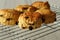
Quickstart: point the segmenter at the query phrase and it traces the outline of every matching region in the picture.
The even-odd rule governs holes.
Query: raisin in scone
[[[56,21],[56,13],[55,13],[49,9],[42,9],[38,10],[35,12],[39,12],[42,16],[43,23],[49,24],[47,23],[54,23],[52,22]]]
[[[50,6],[47,0],[46,2],[41,1],[37,1],[31,4],[31,5],[37,8],[41,9],[42,8],[46,8],[50,9]]]
[[[13,9],[0,9],[0,24],[5,25],[13,25],[17,24],[19,15],[20,15],[20,13]]]
[[[30,30],[35,29],[40,27],[42,23],[42,18],[41,20],[42,17],[40,13],[36,12],[24,12],[24,13],[20,15],[18,21],[20,22],[18,24],[21,29],[26,29],[26,28]]]

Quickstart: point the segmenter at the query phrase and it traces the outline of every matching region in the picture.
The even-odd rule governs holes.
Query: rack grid
[[[22,29],[21,29],[16,25],[12,27],[13,26],[9,27],[11,26],[4,26],[0,25],[0,40],[35,40],[39,39],[48,35],[56,32],[56,31],[60,31],[60,13],[59,15],[60,12],[57,12],[56,16],[57,20],[56,22],[49,24],[44,24],[39,28],[34,30]]]

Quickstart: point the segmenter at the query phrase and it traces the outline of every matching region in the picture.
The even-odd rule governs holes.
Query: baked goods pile
[[[12,9],[0,9],[0,24],[5,25],[14,25],[18,24],[21,29],[29,29],[30,30],[35,29],[41,27],[41,24],[45,23],[46,24],[52,23],[56,21],[56,13],[54,12],[50,9],[50,5],[49,5],[48,1],[44,2],[40,1],[37,1],[33,3],[30,5],[25,4],[27,5],[18,5],[16,8]]]

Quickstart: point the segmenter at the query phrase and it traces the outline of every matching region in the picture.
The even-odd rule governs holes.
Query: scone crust
[[[24,12],[24,9],[22,8],[27,8],[31,5],[19,5],[14,9],[21,12]]]

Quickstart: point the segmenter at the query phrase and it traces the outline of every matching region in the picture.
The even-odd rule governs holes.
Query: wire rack
[[[56,32],[56,31],[60,31],[60,12],[56,12],[56,15],[57,21],[53,23],[49,24],[45,25],[47,24],[41,24],[43,25],[39,28],[34,30],[22,29],[20,29],[17,25],[13,26],[4,26],[0,25],[0,40],[35,40],[39,39],[48,35]]]

